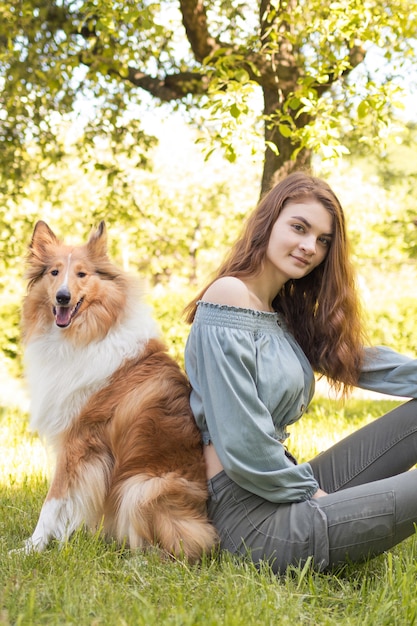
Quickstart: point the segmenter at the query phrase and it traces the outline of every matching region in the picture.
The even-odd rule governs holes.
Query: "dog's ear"
[[[46,248],[51,245],[56,245],[60,243],[58,239],[53,232],[49,227],[44,221],[41,220],[36,223],[29,248],[31,253],[36,253],[36,251],[45,252]]]
[[[35,225],[31,241],[28,247],[28,253],[26,259],[27,268],[25,273],[25,277],[29,282],[28,287],[30,288],[37,280],[43,276],[46,270],[48,259],[51,253],[51,247],[60,243],[54,233],[44,221],[38,221]]]
[[[92,256],[102,257],[107,255],[107,236],[105,222],[101,221],[96,229],[91,232],[89,239],[87,243],[87,247],[89,252]]]

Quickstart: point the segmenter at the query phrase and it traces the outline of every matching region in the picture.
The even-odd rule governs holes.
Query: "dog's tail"
[[[158,546],[168,553],[178,558],[184,557],[191,562],[199,561],[203,554],[210,552],[217,540],[217,533],[207,518],[206,504],[207,500],[207,492],[199,483],[190,481],[173,472],[158,477],[151,477],[147,475],[136,475],[120,483],[111,495],[112,504],[111,508],[116,511],[113,519],[105,518],[105,532],[114,537],[121,543],[125,542],[133,549],[145,549],[152,545]]]

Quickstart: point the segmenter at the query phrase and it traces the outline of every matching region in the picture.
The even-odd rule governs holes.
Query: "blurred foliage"
[[[152,307],[155,318],[158,320],[162,335],[166,343],[170,353],[183,367],[184,363],[184,348],[189,331],[189,325],[184,321],[183,312],[185,307],[194,295],[193,290],[184,289],[174,293],[169,290],[163,289],[155,289],[152,294],[147,299]]]
[[[397,351],[417,358],[417,336],[416,331],[417,309],[417,296],[403,296],[399,295],[398,299],[384,298],[378,307],[369,308],[367,312],[367,320],[369,331],[369,336],[373,345],[387,345],[396,349]]]
[[[3,304],[0,307],[0,350],[3,355],[0,359],[4,360],[7,364],[9,373],[16,378],[22,373],[22,347],[20,343],[20,303],[12,300]]]

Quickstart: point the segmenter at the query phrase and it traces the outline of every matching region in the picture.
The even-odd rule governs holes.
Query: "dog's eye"
[[[87,274],[84,272],[79,272],[77,273],[78,277],[82,278],[86,276]]]
[[[51,271],[51,273],[53,276],[57,276],[59,274],[59,270],[55,269]]]

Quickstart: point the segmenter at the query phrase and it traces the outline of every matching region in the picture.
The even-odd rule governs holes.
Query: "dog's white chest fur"
[[[125,360],[132,358],[139,354],[149,339],[158,336],[158,329],[146,306],[142,305],[121,324],[116,328],[111,330],[103,340],[81,347],[75,345],[66,340],[62,330],[54,326],[48,334],[37,338],[28,344],[25,351],[26,372],[31,400],[31,428],[48,439],[53,439],[67,428],[91,395],[104,386],[109,378],[122,364]]]

